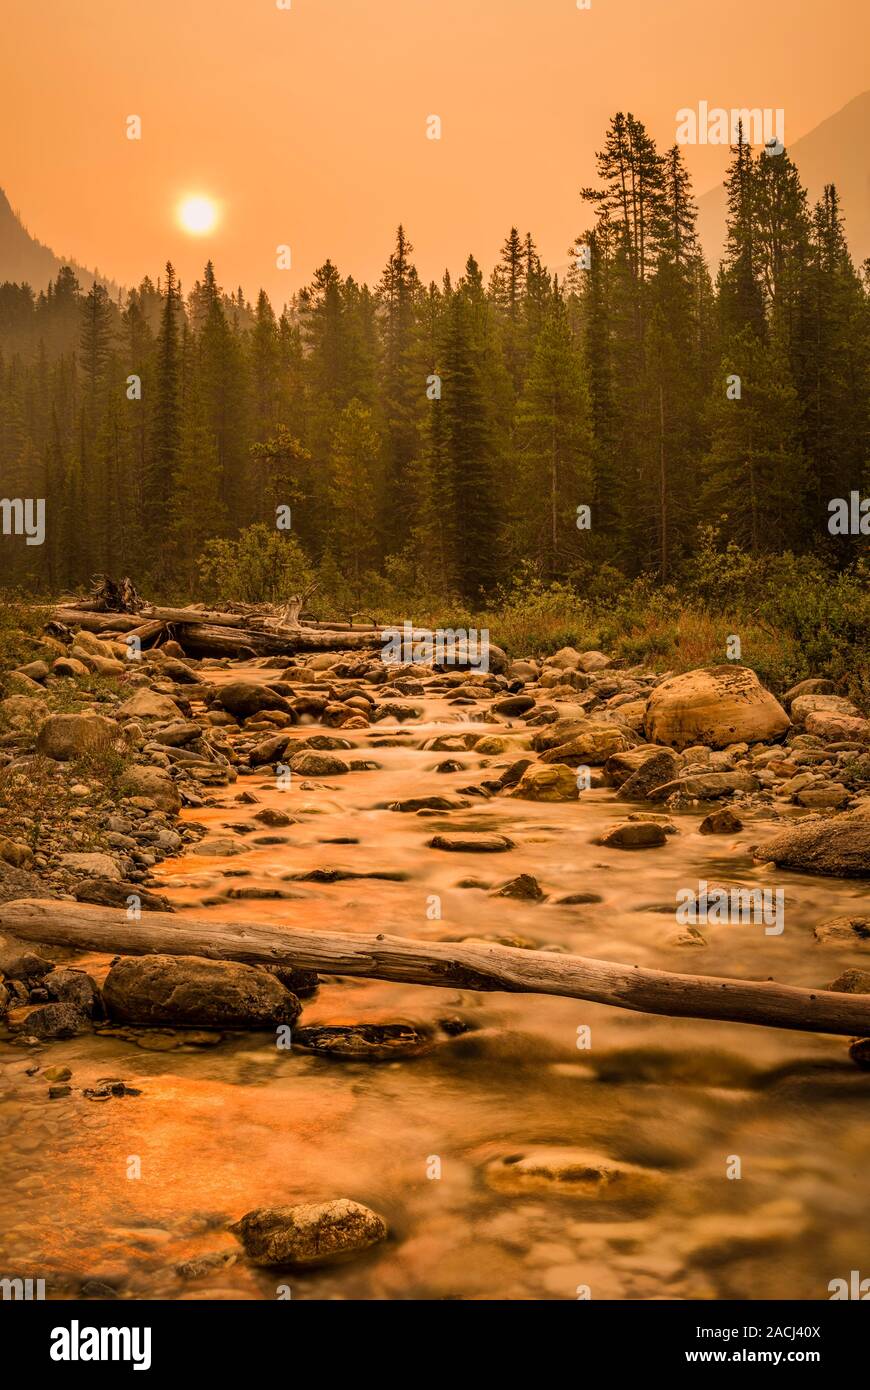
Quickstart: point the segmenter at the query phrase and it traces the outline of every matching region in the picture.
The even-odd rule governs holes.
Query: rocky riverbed
[[[732,1024],[648,1016],[562,998],[425,987],[162,957],[110,957],[0,942],[0,1265],[6,1274],[46,1278],[50,1296],[214,1298],[828,1298],[828,1282],[860,1267],[866,1249],[869,1075],[847,1039]],[[426,942],[492,941],[684,972],[869,991],[870,723],[822,677],[774,699],[745,667],[726,666],[674,676],[617,668],[604,653],[561,651],[542,663],[493,657],[491,674],[383,664],[376,656],[337,652],[286,661],[193,663],[171,644],[126,663],[122,646],[84,634],[15,674],[0,707],[0,898],[57,896],[137,914],[159,907],[203,919],[400,935]],[[783,931],[767,933],[763,921],[680,920],[679,894],[706,888],[782,892]]]

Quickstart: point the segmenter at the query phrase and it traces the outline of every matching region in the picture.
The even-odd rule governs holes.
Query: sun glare
[[[178,219],[181,226],[186,232],[192,235],[204,235],[213,230],[218,220],[218,209],[216,203],[208,197],[200,195],[192,195],[183,199],[178,208]]]

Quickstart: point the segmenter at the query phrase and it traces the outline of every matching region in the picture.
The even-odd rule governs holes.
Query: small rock
[[[662,846],[666,843],[667,835],[663,825],[654,821],[626,821],[612,827],[595,842],[604,846],[631,849]]]
[[[722,808],[708,814],[701,822],[699,826],[699,832],[706,835],[717,834],[730,834],[735,833],[743,828],[743,822],[728,808]]]
[[[319,1265],[361,1253],[386,1238],[388,1231],[386,1223],[377,1213],[357,1202],[344,1198],[332,1201],[253,1210],[228,1228],[241,1242],[249,1259],[257,1266],[295,1265],[307,1267]]]
[[[466,852],[489,853],[503,852],[514,848],[514,843],[506,836],[491,834],[440,834],[433,837],[428,843],[429,847],[452,852]]]
[[[519,874],[500,887],[493,890],[491,896],[496,897],[539,902],[545,900],[546,896],[535,877],[528,874]]]

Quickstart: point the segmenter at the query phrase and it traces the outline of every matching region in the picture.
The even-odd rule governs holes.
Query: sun
[[[204,195],[191,195],[184,198],[179,205],[177,211],[178,220],[182,228],[191,235],[205,235],[214,229],[218,220],[218,206],[214,200]]]

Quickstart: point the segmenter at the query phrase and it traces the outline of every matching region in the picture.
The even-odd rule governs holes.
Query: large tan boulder
[[[40,755],[59,761],[68,761],[108,747],[120,737],[119,727],[113,720],[97,714],[87,713],[83,714],[53,714],[42,724],[37,741],[37,751]]]
[[[138,718],[167,720],[182,719],[182,711],[172,698],[141,686],[119,707],[118,714],[121,719]]]
[[[713,668],[693,670],[667,679],[651,693],[643,726],[648,741],[682,749],[698,744],[713,748],[723,748],[738,742],[764,742],[780,738],[790,726],[789,717],[774,696],[762,686],[752,669],[741,666],[721,665]]]

